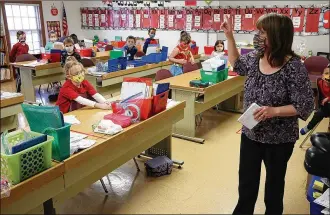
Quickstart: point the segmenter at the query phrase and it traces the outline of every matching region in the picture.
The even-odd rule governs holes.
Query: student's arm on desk
[[[191,64],[195,64],[195,62],[194,55],[193,57],[191,50],[190,52],[190,58],[191,56],[190,60]]]
[[[188,62],[184,59],[175,59],[175,55],[176,57],[179,53],[179,49],[177,48],[175,48],[172,52],[170,56],[169,55],[169,60],[174,63],[177,63],[182,65],[186,63]]]

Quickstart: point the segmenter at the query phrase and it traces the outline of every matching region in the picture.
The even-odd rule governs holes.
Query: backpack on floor
[[[147,173],[147,176],[159,177],[164,175],[168,175],[171,174],[173,165],[173,161],[167,157],[165,156],[161,156],[148,160],[145,164],[146,169]]]

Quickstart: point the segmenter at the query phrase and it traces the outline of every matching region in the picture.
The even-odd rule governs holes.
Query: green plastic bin
[[[123,57],[123,51],[117,50],[114,50],[110,51],[110,59],[116,59],[122,57]]]
[[[66,123],[65,122],[65,126],[56,129],[54,128],[46,128],[43,132],[43,133],[53,137],[54,139],[52,146],[52,157],[53,159],[58,161],[62,161],[69,157],[70,155],[70,129],[71,125]]]
[[[204,71],[202,68],[200,71],[201,75],[201,79],[203,82],[207,82],[211,84],[215,84],[223,81],[227,79],[228,77],[228,68],[220,71]]]
[[[51,136],[47,136],[47,141],[36,145],[17,153],[11,155],[1,154],[1,173],[5,173],[10,181],[13,185],[17,184],[45,170],[52,166],[52,143],[55,139]],[[22,141],[24,138],[24,134],[22,130],[18,130],[7,134],[6,137],[10,145],[15,145],[15,143]],[[33,137],[37,137],[43,135],[35,132],[27,132]]]

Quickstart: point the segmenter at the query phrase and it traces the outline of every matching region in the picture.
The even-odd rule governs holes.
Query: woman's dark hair
[[[298,56],[292,51],[292,46],[294,33],[294,29],[293,24],[291,19],[285,15],[273,13],[269,13],[264,15],[259,18],[256,24],[257,28],[266,32],[267,36],[269,49],[268,52],[268,59],[269,64],[273,67],[279,67],[283,65],[286,61],[287,55]],[[263,58],[263,55],[259,56]]]
[[[153,29],[156,33],[156,28],[151,28],[148,30],[148,34],[150,34],[150,33]]]
[[[224,41],[220,40],[217,40],[214,46],[214,51],[216,51],[216,46],[219,46],[217,45],[222,44],[224,47]]]
[[[73,39],[74,43],[75,44],[79,43],[79,42],[78,38],[76,34],[72,34],[69,36]]]

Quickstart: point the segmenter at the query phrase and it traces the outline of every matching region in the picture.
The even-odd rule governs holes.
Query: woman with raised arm
[[[245,111],[253,102],[261,107],[254,113],[254,117],[259,123],[251,130],[243,126],[241,139],[239,173],[239,199],[233,214],[253,214],[258,194],[262,161],[264,162],[266,171],[266,179],[264,199],[266,210],[265,214],[279,215],[283,213],[283,201],[287,164],[292,154],[295,143],[299,136],[298,118],[306,120],[313,111],[313,94],[307,72],[299,57],[292,50],[294,31],[291,19],[283,15],[271,13],[261,16],[256,24],[257,30],[253,40],[255,50],[245,55],[240,55],[237,50],[233,32],[231,20],[225,19],[221,26],[228,41],[228,58],[235,71],[240,75],[247,76],[244,93],[244,107]]]

